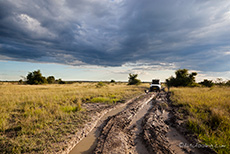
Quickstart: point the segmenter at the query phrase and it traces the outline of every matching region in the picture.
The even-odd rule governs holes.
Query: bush
[[[51,76],[47,77],[47,81],[50,85],[51,84],[55,83],[55,77],[54,76]]]
[[[63,79],[58,79],[57,82],[59,84],[66,84],[66,82],[64,81],[61,80]]]
[[[35,85],[39,84],[43,84],[47,83],[47,81],[45,77],[43,77],[40,71],[41,70],[36,70],[38,71],[30,72],[29,73],[27,76],[27,82],[26,80],[27,84],[32,84],[30,85],[37,84]]]
[[[225,84],[226,86],[230,86],[230,80],[228,80]]]
[[[201,82],[200,83],[200,84],[206,87],[212,87],[214,84],[212,80],[203,79],[205,80]]]
[[[138,74],[131,74],[130,72],[129,76],[128,85],[137,85],[141,84],[141,80],[137,79]]]
[[[197,85],[195,82],[195,76],[198,74],[195,72],[193,72],[189,74],[187,69],[180,69],[175,72],[176,76],[177,77],[172,77],[172,76],[168,79],[166,79],[166,83],[168,87],[174,86],[175,87],[183,86],[184,87],[188,86],[193,87]]]
[[[21,78],[18,82],[19,85],[20,83],[20,85],[24,83],[22,79]]]
[[[101,88],[101,87],[105,86],[105,83],[104,83],[100,81],[101,82],[98,82],[96,86],[97,88]]]

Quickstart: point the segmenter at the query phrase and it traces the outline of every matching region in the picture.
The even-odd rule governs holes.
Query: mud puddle
[[[185,137],[185,136],[178,131],[173,125],[175,125],[175,124],[171,119],[173,116],[170,111],[170,106],[168,105],[168,101],[166,95],[166,93],[160,93],[156,99],[153,103],[152,107],[148,113],[143,119],[143,129],[142,136],[145,144],[147,148],[150,153],[158,153],[179,154],[200,154],[204,153],[202,152],[198,149],[194,147],[190,146],[191,144]]]
[[[134,138],[135,131],[133,131],[133,129],[139,127],[137,128],[141,128],[141,124],[138,124],[141,122],[141,118],[144,117],[145,113],[147,113],[149,106],[150,108],[150,103],[153,98],[155,94],[148,94],[143,97],[139,99],[134,101],[122,112],[110,118],[103,129],[99,137],[99,139],[95,150],[94,151],[95,154],[106,154],[119,153],[130,154],[135,153],[135,145]],[[138,129],[137,129],[137,135],[139,131]]]
[[[89,134],[83,139],[71,150],[69,154],[91,154],[95,148],[97,143],[97,138],[100,134],[101,129],[104,125],[103,122],[109,117],[117,114],[122,111],[126,108],[126,104],[125,106],[120,107],[113,110],[107,113],[101,118],[97,124]]]
[[[131,123],[130,122],[130,126],[129,129],[133,132],[134,138],[134,143],[136,148],[134,150],[133,148],[133,153],[137,153],[150,154],[146,149],[146,148],[141,139],[140,134],[142,131],[142,121],[144,117],[148,112],[149,110],[152,106],[152,101],[148,102],[146,102],[142,107],[137,113],[134,117]]]
[[[173,120],[176,116],[172,114],[172,108],[169,103],[167,93],[163,92],[158,93],[154,93],[145,95],[131,102],[125,106],[116,109],[104,115],[100,120],[95,128],[79,143],[75,147],[69,154],[92,154],[90,153],[99,154],[121,153],[128,154],[149,154],[156,153],[161,154],[165,153],[170,154],[199,154],[204,153],[196,148],[190,146],[190,143],[185,136],[176,127],[178,124]]]
[[[185,154],[189,153],[200,154],[202,153],[196,149],[195,149],[190,146],[189,147],[190,143],[185,139],[185,137],[178,132],[175,128],[171,127],[169,127],[169,129],[167,135],[170,145],[170,147],[173,151],[174,153],[179,154]]]
[[[168,126],[168,130],[167,131],[166,136],[170,145],[170,150],[171,148],[173,152],[177,154],[192,154],[190,153],[198,154],[202,154],[199,150],[191,147],[191,146],[189,147],[190,143],[191,144],[177,129],[173,127],[169,124]],[[163,110],[161,114],[159,110],[158,112],[158,116],[161,116],[164,121],[169,121],[170,115],[169,117],[169,112],[165,110]]]

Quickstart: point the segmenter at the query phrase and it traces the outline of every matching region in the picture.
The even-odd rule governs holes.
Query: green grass
[[[187,127],[192,131],[197,134],[202,143],[207,145],[211,145],[215,151],[216,151],[220,154],[227,154],[230,150],[230,87],[215,87],[213,88],[172,88],[173,95],[172,99],[175,105],[179,107],[179,111],[183,114],[188,114],[187,123]]]
[[[66,141],[68,136],[76,133],[78,129],[86,122],[90,120],[87,110],[82,108],[83,103],[105,103],[109,105],[112,105],[130,98],[144,92],[144,89],[149,85],[132,86],[128,86],[124,83],[107,84],[105,83],[73,83],[75,84],[61,85],[20,85],[4,84],[0,85],[0,149],[0,153],[51,153],[65,148],[61,143]]]
[[[113,104],[121,100],[119,99],[121,98],[116,98],[116,97],[112,95],[113,96],[107,97],[96,97],[91,99],[90,102],[96,103],[100,103]]]

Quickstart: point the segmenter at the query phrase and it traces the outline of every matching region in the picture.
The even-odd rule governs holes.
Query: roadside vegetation
[[[178,108],[178,111],[182,114],[182,118],[186,119],[186,127],[197,135],[199,140],[201,140],[204,145],[208,145],[220,154],[227,154],[230,150],[230,87],[226,87],[198,88],[189,88],[183,87],[185,88],[179,87],[181,88],[172,88],[171,90],[173,94],[171,98],[174,103]]]
[[[128,85],[140,85],[141,84],[141,80],[136,78],[138,77],[138,74],[131,74],[130,72],[129,76]]]
[[[227,154],[230,150],[230,87],[230,80],[226,81],[218,77],[215,81],[206,79],[205,78],[202,82],[196,83],[195,78],[197,74],[196,72],[189,73],[188,69],[180,69],[175,72],[175,77],[172,76],[168,79],[166,79],[166,84],[168,88],[172,93],[171,99],[181,116],[181,118],[185,120],[186,126],[190,131],[197,135],[198,139],[205,145],[210,147],[216,151],[221,154]]]
[[[47,78],[43,76],[40,70],[36,70],[38,71],[29,72],[26,77],[24,77],[22,76],[24,80],[24,82],[21,78],[18,82],[18,84],[23,85],[23,84],[26,85],[24,84],[35,85],[50,84],[66,84],[66,82],[64,81],[61,80],[63,79],[55,79],[55,77],[53,76],[48,76]]]
[[[171,76],[169,79],[166,79],[166,86],[167,84],[168,88],[173,87],[185,87],[189,86],[190,87],[194,87],[198,85],[195,81],[195,76],[198,74],[195,72],[189,73],[187,69],[180,69],[175,72],[176,77]]]
[[[175,72],[175,76],[176,77],[172,76],[167,79],[166,79],[165,83],[169,90],[171,86],[172,87],[211,87],[213,86],[226,87],[230,86],[230,80],[225,81],[221,78],[217,78],[215,81],[211,80],[205,79],[202,81],[198,83],[195,80],[195,78],[197,74],[197,72],[191,72],[190,74],[188,69],[180,69],[176,71]]]
[[[58,84],[34,85],[14,85],[9,83],[0,85],[0,142],[0,153],[35,153],[54,152],[60,150],[60,148],[65,148],[60,143],[65,142],[68,136],[77,132],[78,128],[82,127],[85,122],[91,120],[86,108],[83,107],[85,103],[102,103],[110,105],[113,105],[117,103],[122,103],[126,100],[142,93],[148,86],[148,84],[142,84],[138,86],[131,86],[126,83],[116,83],[112,82],[106,83],[101,82],[95,83],[90,82],[90,83]],[[54,78],[50,77],[48,81],[53,82]]]

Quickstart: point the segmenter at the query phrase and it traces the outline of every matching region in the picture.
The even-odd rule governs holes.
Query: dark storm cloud
[[[230,33],[229,29],[230,23],[230,4],[227,0],[221,1],[217,0],[209,1],[203,1],[197,0],[187,1],[179,0],[173,1],[159,0],[155,1],[149,0],[116,0],[112,1],[106,0],[56,0],[50,1],[42,0],[38,1],[22,0],[7,0],[5,1],[0,1],[0,57],[8,57],[14,60],[59,63],[73,65],[86,65],[84,64],[107,66],[120,66],[126,63],[135,63],[141,61],[142,64],[155,65],[159,62],[167,64],[161,67],[169,68],[172,62],[178,67],[186,67],[190,69],[194,69],[210,71],[224,71],[229,70],[229,51]]]

